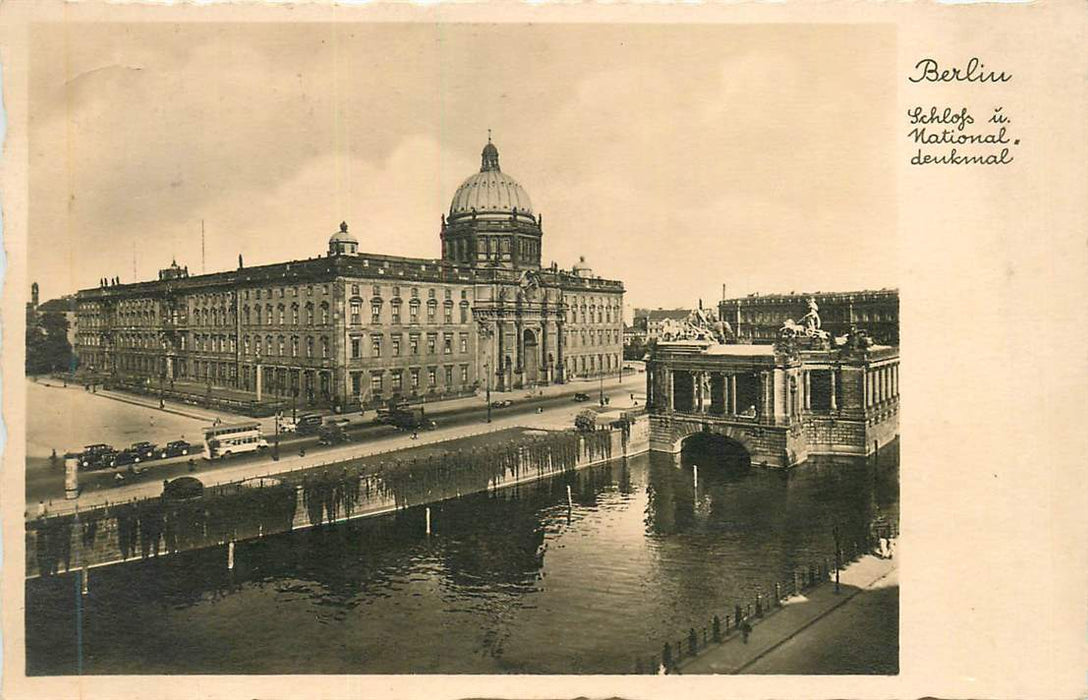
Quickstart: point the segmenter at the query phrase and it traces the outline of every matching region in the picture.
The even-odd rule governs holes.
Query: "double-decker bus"
[[[204,459],[209,460],[220,458],[225,458],[238,454],[260,450],[268,447],[268,443],[260,431],[260,423],[255,421],[214,425],[204,429]]]

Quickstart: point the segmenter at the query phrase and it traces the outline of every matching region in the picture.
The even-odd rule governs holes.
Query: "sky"
[[[365,252],[439,258],[440,219],[460,182],[477,171],[490,128],[504,171],[522,183],[543,219],[543,262],[569,268],[583,255],[596,275],[625,281],[629,306],[676,307],[722,297],[754,293],[896,287],[894,30],[880,25],[806,25],[123,24],[39,24],[34,31],[31,69],[29,271],[46,299],[96,285],[100,277],[149,280],[173,260],[201,272],[201,220],[206,231],[204,270],[234,269],[241,253],[247,266],[324,255],[328,238],[344,219]]]

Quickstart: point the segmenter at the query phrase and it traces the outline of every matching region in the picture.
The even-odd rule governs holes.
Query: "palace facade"
[[[77,330],[75,347],[81,369],[116,379],[159,384],[181,382],[242,392],[256,401],[289,397],[309,405],[375,405],[391,398],[432,399],[466,395],[486,386],[501,392],[618,372],[621,366],[623,282],[599,278],[582,260],[570,270],[541,266],[542,216],[535,214],[525,189],[500,169],[498,149],[489,141],[482,153],[482,167],[459,186],[440,225],[441,259],[420,259],[364,253],[344,222],[329,239],[325,257],[249,267],[195,276],[175,263],[161,271],[157,280],[128,284],[103,279],[97,288],[81,290],[76,297]]]
[[[894,346],[899,345],[899,298],[897,289],[883,289],[850,292],[754,295],[723,300],[719,304],[719,318],[730,323],[738,342],[768,344],[775,342],[784,321],[801,317],[806,312],[808,300],[813,299],[818,306],[824,329],[836,336],[845,336],[854,327],[866,330],[876,343]]]

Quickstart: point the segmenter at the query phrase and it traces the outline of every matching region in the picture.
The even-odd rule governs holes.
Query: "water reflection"
[[[897,447],[875,460],[817,459],[790,473],[751,468],[694,451],[678,456],[653,454],[511,488],[431,505],[432,534],[426,535],[424,508],[237,545],[234,572],[228,572],[222,548],[94,571],[82,614],[85,673],[504,673],[629,673],[635,656],[657,651],[663,641],[725,609],[758,587],[789,578],[793,569],[834,556],[833,527],[847,539],[864,537],[873,521],[898,522],[898,460]],[[75,666],[75,600],[72,576],[28,583],[28,673],[71,672]]]

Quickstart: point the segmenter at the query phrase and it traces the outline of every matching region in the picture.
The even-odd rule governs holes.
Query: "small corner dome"
[[[580,277],[588,277],[592,276],[592,269],[586,262],[585,256],[579,256],[579,262],[574,265],[572,269],[575,274]]]
[[[332,235],[329,240],[329,244],[338,243],[353,243],[357,244],[358,240],[348,232],[348,226],[346,222],[341,222],[339,230]]]

